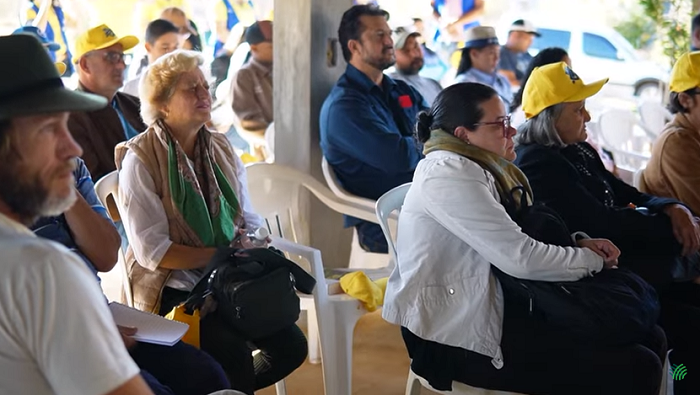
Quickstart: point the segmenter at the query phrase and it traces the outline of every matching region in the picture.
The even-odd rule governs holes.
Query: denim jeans
[[[388,245],[380,225],[369,222],[363,222],[356,225],[355,226],[358,236],[358,240],[363,250],[374,253],[381,253],[388,254]]]

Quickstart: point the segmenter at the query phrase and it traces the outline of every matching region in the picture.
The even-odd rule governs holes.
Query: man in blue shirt
[[[518,87],[533,57],[527,52],[535,37],[540,36],[533,24],[527,20],[519,19],[514,22],[510,27],[506,44],[501,47],[499,56],[498,71],[507,78],[513,87]]]
[[[373,5],[355,5],[343,14],[338,33],[344,57],[348,64],[345,74],[340,78],[326,99],[321,110],[320,120],[321,147],[325,157],[334,170],[344,188],[353,194],[375,200],[392,188],[411,181],[416,165],[422,157],[421,149],[412,135],[416,116],[426,105],[421,95],[403,81],[394,81],[382,71],[394,64],[395,58],[391,30],[387,23],[389,13]],[[361,246],[371,252],[388,252],[387,245],[379,225],[365,222],[355,218],[346,218],[346,226],[356,226]]]
[[[77,195],[76,203],[72,207],[62,214],[57,216],[40,218],[31,228],[37,235],[61,243],[80,256],[99,281],[98,272],[107,272],[111,270],[117,261],[117,254],[120,244],[120,237],[112,221],[96,195],[93,182],[90,174],[82,159],[76,158],[77,165],[73,173]]]

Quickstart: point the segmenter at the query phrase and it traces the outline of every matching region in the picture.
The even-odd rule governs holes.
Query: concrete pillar
[[[321,170],[322,155],[319,144],[319,129],[318,120],[321,106],[330,89],[346,69],[339,45],[335,46],[337,65],[329,66],[327,59],[328,41],[337,37],[337,31],[343,12],[352,6],[352,0],[274,0],[274,67],[273,71],[275,127],[275,162],[311,174],[325,184]],[[309,199],[307,221],[312,246],[322,250],[325,265],[329,267],[341,267],[347,265],[350,247],[351,230],[342,228],[342,217],[324,206],[315,199]]]

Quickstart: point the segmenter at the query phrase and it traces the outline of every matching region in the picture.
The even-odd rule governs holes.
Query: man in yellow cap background
[[[72,113],[69,122],[69,128],[74,138],[84,149],[83,159],[95,181],[110,172],[116,169],[114,161],[114,148],[118,143],[126,140],[144,131],[146,127],[140,117],[140,101],[136,97],[117,91],[123,86],[125,77],[124,51],[133,48],[140,41],[134,36],[126,36],[120,37],[106,25],[99,25],[77,37],[75,47],[75,57],[79,78],[79,86],[76,90],[97,94],[107,99],[111,103],[107,107],[96,111]]]
[[[652,156],[643,173],[644,191],[656,195],[675,198],[688,205],[695,215],[700,215],[700,96],[700,52],[690,52],[681,56],[674,66],[671,74],[670,85],[670,109],[674,116],[672,120],[665,126],[663,132],[655,142],[652,148]]]

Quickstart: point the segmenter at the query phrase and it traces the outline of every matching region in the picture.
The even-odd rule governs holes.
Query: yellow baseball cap
[[[589,84],[584,84],[580,77],[563,62],[559,62],[535,68],[526,83],[523,94],[523,110],[527,119],[534,117],[547,108],[560,103],[581,101],[596,94],[609,79],[600,80]]]
[[[669,88],[671,92],[675,92],[680,93],[700,86],[700,51],[684,53],[677,61],[672,69]]]
[[[66,65],[62,62],[55,62],[54,64],[59,74],[59,76],[62,76],[66,70],[67,69]]]
[[[91,51],[102,49],[118,43],[122,45],[124,51],[125,51],[134,47],[140,42],[138,38],[130,35],[122,37],[118,37],[107,25],[103,24],[102,25],[92,28],[85,32],[76,39],[74,58],[74,62],[77,63],[82,56]]]

